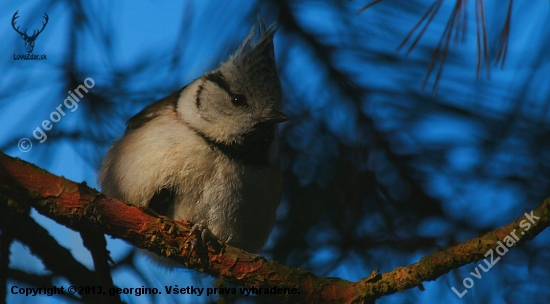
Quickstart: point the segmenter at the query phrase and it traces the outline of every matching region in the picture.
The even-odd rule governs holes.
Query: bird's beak
[[[272,110],[267,114],[260,118],[263,123],[270,123],[275,124],[284,122],[288,120],[290,118],[283,113],[277,110]]]

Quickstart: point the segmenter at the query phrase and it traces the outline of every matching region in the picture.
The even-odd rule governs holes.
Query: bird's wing
[[[175,111],[178,100],[181,93],[185,87],[180,90],[175,92],[168,96],[148,106],[141,111],[130,119],[129,119],[127,123],[127,127],[125,133],[126,134],[141,127],[154,118],[158,116],[162,113],[166,111]]]

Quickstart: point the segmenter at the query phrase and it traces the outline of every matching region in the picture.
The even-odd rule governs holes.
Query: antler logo
[[[11,24],[14,29],[17,33],[21,35],[22,38],[25,42],[25,47],[28,53],[32,53],[33,50],[35,45],[35,41],[40,33],[43,31],[47,24],[49,19],[48,15],[45,12],[45,16],[42,16],[45,18],[45,22],[43,22],[43,24],[42,29],[38,30],[34,30],[32,36],[28,36],[27,34],[27,30],[24,32],[19,31],[19,25],[16,29],[16,19],[20,17],[18,15],[17,17],[18,11],[16,11],[12,18]]]

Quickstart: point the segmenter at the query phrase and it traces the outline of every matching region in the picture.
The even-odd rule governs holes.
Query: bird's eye
[[[247,106],[247,97],[241,94],[235,94],[231,96],[231,101],[235,106],[240,107]]]

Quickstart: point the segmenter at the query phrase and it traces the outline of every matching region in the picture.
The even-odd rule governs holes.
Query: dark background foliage
[[[502,70],[491,63],[490,78],[484,69],[476,80],[477,50],[476,46],[475,1],[468,2],[464,38],[451,45],[438,86],[434,93],[435,75],[431,75],[424,90],[420,90],[431,59],[456,1],[445,1],[415,48],[405,57],[406,48],[396,53],[396,48],[434,1],[430,0],[384,1],[359,14],[354,14],[368,2],[360,1],[192,1],[155,3],[151,1],[52,1],[4,2],[0,10],[0,30],[2,34],[0,88],[1,151],[27,160],[52,172],[78,182],[85,181],[95,187],[99,165],[109,145],[123,134],[125,121],[148,104],[171,93],[222,62],[240,44],[259,14],[269,23],[278,20],[279,29],[274,42],[284,94],[284,110],[292,119],[281,127],[281,160],[284,171],[284,189],[276,226],[262,254],[285,264],[305,268],[319,275],[355,280],[368,276],[373,269],[388,271],[417,261],[423,256],[507,224],[541,203],[550,193],[550,104],[549,1],[540,0],[514,2],[507,62]],[[416,289],[382,298],[379,303],[418,303],[453,302],[485,303],[520,302],[543,303],[549,300],[550,269],[549,232],[544,232],[532,242],[509,251],[498,264],[480,278],[461,300],[450,289],[464,290],[462,282],[476,266],[469,264],[425,285],[425,292]],[[119,287],[212,286],[214,279],[182,269],[170,270],[152,264],[122,241],[109,239],[109,247],[117,264],[113,272],[115,282]],[[70,285],[66,280],[51,273],[17,241],[11,247],[12,286]],[[47,133],[48,139],[42,144],[31,135],[60,103],[89,76],[96,83],[74,112],[69,112]],[[18,9],[21,29],[40,29],[44,12],[49,15],[49,23],[37,39],[34,54],[47,54],[47,61],[15,61],[12,54],[25,54],[24,41],[10,26],[12,16]],[[93,267],[78,235],[33,212],[33,217],[86,266]],[[508,5],[508,1],[484,1],[489,53],[494,59]],[[127,302],[209,302],[217,299],[193,296],[163,297],[122,297]],[[30,298],[8,294],[8,302],[64,302],[64,298]],[[23,154],[16,146],[22,137],[32,139],[32,150]]]

